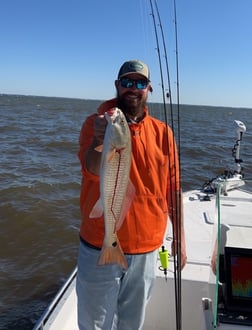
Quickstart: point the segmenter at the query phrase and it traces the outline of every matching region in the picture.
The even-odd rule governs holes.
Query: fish
[[[130,179],[131,157],[131,135],[127,121],[122,111],[118,108],[113,108],[105,113],[107,124],[102,149],[100,172],[100,196],[98,200],[95,204],[90,214],[90,218],[96,218],[104,215],[105,232],[102,249],[98,261],[98,265],[113,264],[117,264],[126,269],[128,268],[127,260],[123,252],[118,238],[117,233],[121,226],[129,209],[135,194],[135,188]]]

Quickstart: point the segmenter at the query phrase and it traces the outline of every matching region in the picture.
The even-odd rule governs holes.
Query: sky
[[[241,107],[252,108],[252,22],[251,18],[252,8],[252,0],[176,0],[176,22],[174,18],[173,0],[157,0],[165,42],[165,51],[155,9],[155,1],[153,1],[158,40],[158,48],[149,0],[0,0],[0,94],[15,94],[49,96],[104,100],[115,96],[114,82],[121,64],[128,59],[139,59],[147,63],[150,67],[153,92],[149,97],[150,102],[163,102],[162,77],[164,89],[168,90],[168,81],[170,81],[173,102],[183,104]],[[168,64],[169,80],[167,76],[166,58]],[[175,36],[175,25],[177,29],[177,44]]]

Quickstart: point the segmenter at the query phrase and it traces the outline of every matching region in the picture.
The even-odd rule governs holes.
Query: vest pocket
[[[139,244],[148,244],[155,246],[160,243],[162,245],[163,238],[166,228],[168,216],[167,203],[162,198],[154,196],[138,196],[134,201],[134,207],[135,219],[139,220],[135,220],[136,232],[138,238]]]

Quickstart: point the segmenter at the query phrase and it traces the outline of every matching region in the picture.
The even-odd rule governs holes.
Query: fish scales
[[[116,233],[122,224],[134,196],[134,188],[130,180],[131,154],[131,136],[127,121],[124,115],[120,109],[116,108],[104,114],[108,122],[105,133],[102,154],[100,172],[100,198],[99,202],[104,213],[105,233],[103,245],[98,262],[99,265],[110,264],[118,264],[127,269],[127,262],[122,250]],[[96,209],[97,205],[93,207]]]
[[[130,157],[128,157],[128,152],[131,151],[126,149],[121,151],[115,152],[112,161],[105,161],[104,166],[104,173],[102,178],[104,187],[104,211],[109,213],[111,210],[115,221],[119,219],[123,200],[126,193],[127,186],[129,178],[128,168],[130,167],[130,162],[129,164]]]

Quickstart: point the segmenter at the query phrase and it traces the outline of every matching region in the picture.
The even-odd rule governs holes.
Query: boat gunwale
[[[48,320],[52,315],[55,310],[58,306],[58,304],[68,290],[71,285],[75,279],[77,274],[77,267],[75,267],[75,268],[70,275],[67,280],[63,285],[47,308],[46,309],[42,315],[33,328],[33,330],[43,330],[45,325]]]

